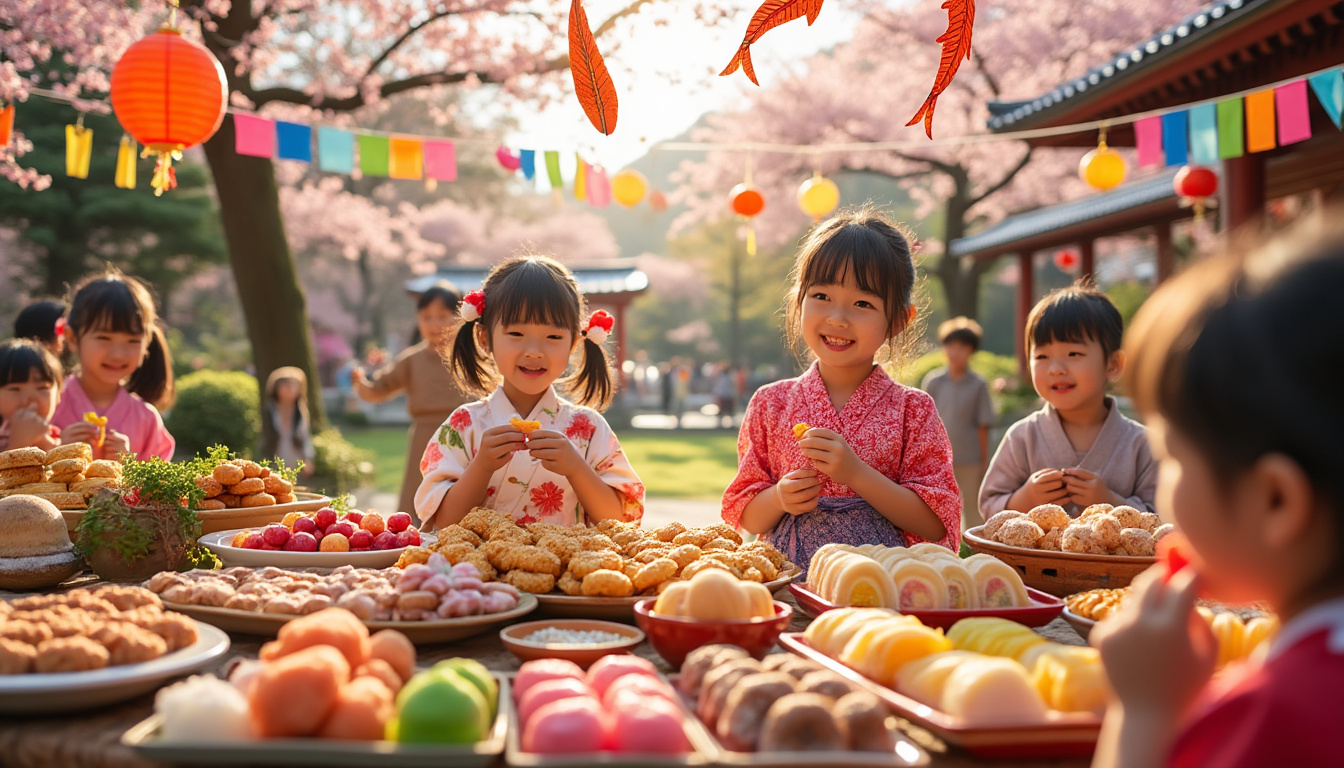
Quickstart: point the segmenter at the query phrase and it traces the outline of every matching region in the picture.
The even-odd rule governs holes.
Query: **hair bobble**
[[[597,310],[590,317],[585,332],[585,337],[590,341],[598,345],[605,343],[615,324],[614,317],[604,310]]]
[[[67,326],[67,322],[66,317],[63,315],[56,319],[54,326],[54,333],[58,338],[63,335]]]
[[[482,290],[473,290],[466,294],[463,298],[459,306],[458,313],[462,320],[469,323],[478,320],[483,314],[485,310],[485,297]]]

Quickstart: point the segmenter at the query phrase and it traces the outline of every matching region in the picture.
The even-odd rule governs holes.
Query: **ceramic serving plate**
[[[252,567],[311,567],[334,568],[344,565],[376,569],[394,566],[407,547],[385,550],[330,552],[298,552],[279,550],[257,550],[231,546],[230,542],[238,533],[249,529],[240,528],[213,532],[200,537],[199,543],[217,556],[225,567],[241,566]],[[422,546],[428,546],[436,540],[432,534],[422,534]]]

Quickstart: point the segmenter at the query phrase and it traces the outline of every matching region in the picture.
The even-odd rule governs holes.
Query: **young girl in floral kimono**
[[[459,521],[474,507],[485,506],[510,515],[520,524],[539,522],[570,526],[608,519],[638,521],[643,514],[644,487],[626,458],[614,433],[596,409],[608,405],[613,387],[603,344],[614,322],[603,310],[587,316],[585,301],[568,269],[550,258],[529,256],[506,260],[491,271],[480,290],[467,294],[460,307],[462,322],[453,333],[449,366],[461,389],[487,397],[457,408],[427,445],[420,466],[424,478],[415,495],[415,510],[427,528],[442,527]],[[579,400],[577,405],[558,397],[554,384],[561,379],[579,345],[583,360],[574,374],[559,383]]]
[[[749,402],[738,439],[739,471],[723,497],[722,516],[727,523],[761,535],[804,569],[817,548],[827,543],[905,545],[927,540],[958,550],[961,503],[953,473],[951,446],[930,395],[894,382],[876,361],[881,352],[890,352],[916,315],[911,299],[915,276],[910,244],[895,224],[870,209],[843,213],[816,226],[804,242],[794,267],[794,287],[786,301],[787,331],[797,351],[804,345],[815,359],[804,375],[761,388]]]

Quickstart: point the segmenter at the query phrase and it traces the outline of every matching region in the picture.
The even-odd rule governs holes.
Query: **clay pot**
[[[129,582],[141,582],[162,571],[177,571],[186,563],[186,554],[189,544],[177,533],[175,512],[172,508],[130,507],[132,518],[138,523],[156,531],[157,538],[143,555],[128,562],[114,545],[125,534],[114,530],[105,531],[89,550],[86,557],[90,566],[99,577],[106,581]]]

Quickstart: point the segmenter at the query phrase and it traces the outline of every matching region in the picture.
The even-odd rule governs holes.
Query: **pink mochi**
[[[592,697],[591,691],[583,681],[567,678],[542,681],[532,686],[518,702],[519,724],[524,727],[529,723],[532,717],[541,707],[554,701],[577,697]]]
[[[547,704],[535,712],[531,720],[523,730],[522,749],[526,752],[545,754],[572,753],[589,753],[601,751],[609,738],[608,722],[599,702],[590,696],[567,698]]]
[[[641,657],[630,655],[609,655],[599,659],[589,668],[586,679],[590,687],[599,698],[603,698],[608,687],[621,677],[633,674],[657,678],[658,672],[653,663]]]
[[[541,659],[524,663],[514,677],[513,694],[515,701],[521,701],[522,697],[530,688],[538,683],[555,679],[573,679],[581,681],[585,679],[583,670],[578,665],[566,660],[558,659]]]
[[[683,722],[683,713],[675,704],[655,698],[646,698],[640,707],[623,707],[614,711],[610,745],[613,751],[652,754],[684,754],[690,749]]]
[[[657,678],[639,674],[627,674],[610,683],[603,697],[603,707],[609,711],[614,711],[618,697],[639,700],[650,698],[662,699],[674,704],[677,704],[677,694],[668,684]]]

